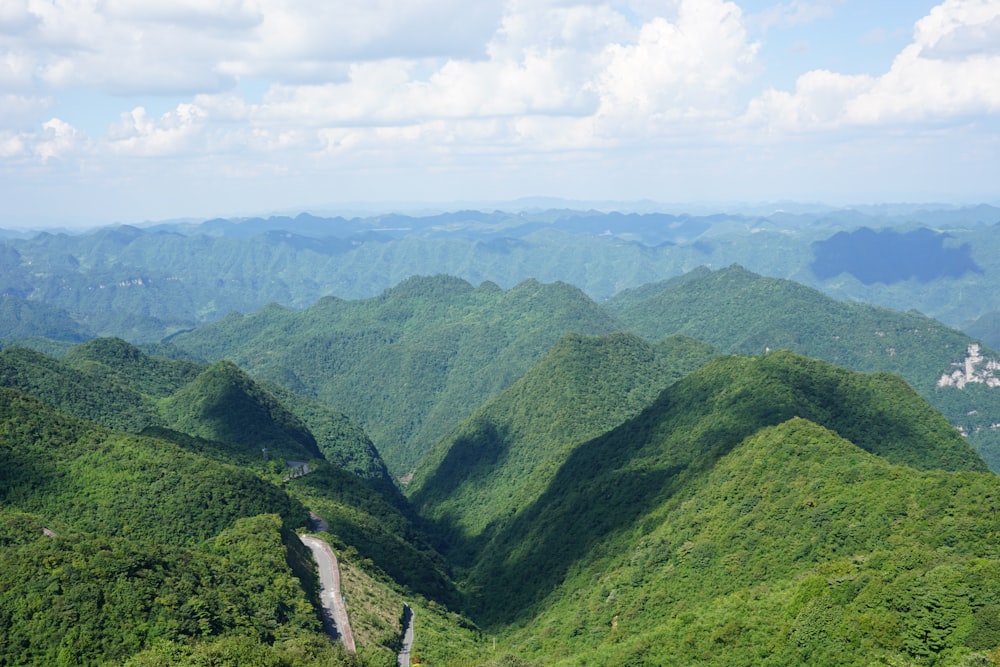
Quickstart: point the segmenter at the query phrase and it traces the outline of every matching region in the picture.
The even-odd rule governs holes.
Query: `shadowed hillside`
[[[407,490],[408,497],[424,516],[438,522],[439,542],[451,548],[451,560],[461,563],[474,548],[467,540],[481,545],[506,528],[519,511],[537,500],[575,447],[634,416],[653,401],[663,389],[717,354],[708,346],[689,338],[673,337],[654,346],[629,333],[590,338],[573,334],[564,337],[523,378],[471,415],[427,454]]]
[[[611,556],[628,550],[633,531],[653,528],[645,521],[659,506],[686,490],[692,479],[710,469],[736,445],[759,430],[798,417],[815,422],[888,461],[921,469],[986,470],[984,463],[946,421],[897,378],[886,375],[862,375],[783,351],[756,358],[728,357],[713,361],[667,388],[646,410],[610,432],[574,448],[535,502],[519,511],[510,524],[479,549],[466,584],[474,593],[475,617],[488,624],[522,621],[529,617],[573,568],[590,558]],[[505,477],[502,460],[493,476]]]
[[[672,334],[684,334],[706,341],[725,353],[760,354],[766,350],[787,349],[855,370],[867,372],[884,371],[899,374],[954,425],[963,429],[973,444],[995,470],[1000,470],[1000,432],[992,426],[1000,422],[1000,390],[978,382],[962,388],[937,386],[940,378],[963,366],[974,339],[916,312],[902,313],[865,304],[836,301],[812,289],[790,281],[759,276],[736,266],[717,271],[699,269],[681,277],[620,294],[605,304],[621,320],[625,328],[653,341]],[[999,357],[989,349],[983,349],[984,364]]]
[[[565,284],[544,285],[532,280],[505,291],[488,282],[476,288],[464,281],[444,276],[410,279],[372,299],[349,301],[327,298],[300,313],[272,306],[250,316],[232,315],[219,322],[172,338],[173,345],[208,359],[231,358],[256,377],[269,380],[343,410],[369,433],[390,469],[396,476],[409,472],[426,450],[473,410],[517,379],[565,333],[604,334],[619,329],[614,319],[578,289]]]

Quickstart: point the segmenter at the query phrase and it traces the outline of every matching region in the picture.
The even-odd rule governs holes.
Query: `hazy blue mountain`
[[[851,274],[866,285],[877,283],[891,284],[914,279],[924,284],[938,278],[959,278],[967,273],[983,273],[982,269],[971,259],[969,243],[956,248],[945,247],[945,242],[952,238],[949,234],[939,233],[923,228],[901,233],[891,229],[876,231],[863,227],[852,232],[839,232],[830,238],[813,244],[815,258],[810,268],[819,280],[826,280],[844,273]]]
[[[75,320],[64,310],[42,302],[26,300],[12,295],[0,295],[0,343],[5,340],[33,338],[41,338],[78,343],[90,338],[93,334]]]
[[[957,327],[969,324],[983,313],[1000,309],[997,210],[993,207],[906,206],[858,207],[847,209],[779,203],[732,212],[709,212],[702,208],[667,212],[644,206],[596,211],[556,208],[477,211],[463,210],[418,214],[393,213],[325,217],[311,214],[103,228],[79,234],[49,233],[0,239],[0,292],[64,310],[84,332],[122,337],[132,342],[154,342],[166,335],[221,318],[231,311],[252,312],[271,302],[304,309],[326,295],[354,299],[372,297],[414,275],[450,274],[478,284],[487,280],[507,289],[529,279],[573,284],[600,301],[625,290],[679,275],[702,265],[720,269],[735,262],[761,274],[807,283],[837,298],[866,301],[904,311],[914,308]],[[850,255],[841,261],[831,248],[846,239]],[[911,250],[922,247],[920,261],[913,263]],[[926,237],[930,246],[915,241]]]

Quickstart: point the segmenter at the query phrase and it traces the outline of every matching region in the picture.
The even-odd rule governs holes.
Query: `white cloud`
[[[77,156],[86,167],[114,171],[143,157],[148,172],[191,164],[236,178],[324,169],[377,168],[379,164],[412,165],[423,174],[471,165],[488,174],[493,160],[504,169],[529,164],[540,174],[549,161],[593,160],[593,177],[598,183],[607,164],[656,164],[663,153],[692,159],[710,147],[717,159],[730,147],[762,137],[791,146],[805,132],[834,139],[841,128],[930,121],[941,124],[965,114],[999,111],[1000,0],[946,0],[914,27],[913,40],[887,71],[853,75],[818,69],[801,75],[793,90],[762,89],[753,21],[790,28],[828,16],[842,0],[787,0],[767,15],[746,16],[735,1],[705,0],[359,0],[0,0],[0,156],[6,164],[54,163]],[[69,88],[87,103],[100,97],[100,118],[78,119],[59,96]],[[103,93],[135,95],[173,93],[162,101],[122,100]],[[77,127],[110,127],[105,136],[88,137]],[[616,163],[615,150],[632,151]]]
[[[7,132],[0,132],[0,158],[9,159],[22,156],[28,151],[23,137],[18,134]]]
[[[22,91],[31,90],[34,65],[34,61],[27,53],[12,52],[0,53],[0,90],[12,91],[17,90]]]
[[[794,93],[767,90],[751,103],[745,118],[752,125],[766,125],[774,132],[839,128],[837,127],[891,123],[938,122],[967,115],[1000,112],[1000,3],[996,0],[946,0],[915,25],[913,41],[898,54],[888,72],[880,76],[839,74],[825,71],[809,71],[798,78]]]
[[[740,85],[748,79],[754,68],[757,45],[748,42],[739,8],[733,3],[714,0],[685,0],[680,3],[675,23],[659,16],[644,24],[634,42],[627,44],[612,44],[605,49],[603,67],[593,84],[601,99],[600,115],[606,117],[626,117],[646,121],[664,121],[717,116],[728,112]]]
[[[86,137],[71,125],[57,118],[53,118],[43,124],[40,136],[35,137],[35,143],[33,147],[33,151],[43,163],[55,159],[71,158],[81,153],[87,149],[89,143]]]
[[[150,157],[157,156],[161,157],[189,153],[205,152],[206,145],[201,142],[207,119],[206,112],[194,104],[181,104],[173,111],[164,114],[158,119],[150,118],[143,107],[137,107],[130,112],[122,114],[118,124],[112,127],[108,135],[109,146],[112,152],[120,155]]]

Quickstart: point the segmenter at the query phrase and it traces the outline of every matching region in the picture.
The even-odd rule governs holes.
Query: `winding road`
[[[325,541],[309,536],[300,536],[301,541],[310,549],[317,564],[320,578],[320,596],[323,609],[324,622],[330,635],[336,639],[341,639],[348,650],[352,653],[356,651],[354,640],[340,587],[340,580],[338,563],[333,551]]]

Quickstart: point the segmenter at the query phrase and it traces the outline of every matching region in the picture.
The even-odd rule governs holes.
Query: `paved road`
[[[414,626],[413,621],[414,615],[411,608],[406,604],[404,607],[404,621],[405,626],[402,647],[398,656],[398,667],[410,667],[410,657],[414,636]]]
[[[324,621],[331,636],[342,640],[346,648],[352,652],[356,651],[347,613],[340,587],[339,567],[335,556],[329,545],[322,540],[309,536],[301,536],[301,540],[312,552],[318,566],[321,588],[320,592],[321,600],[324,611]]]

